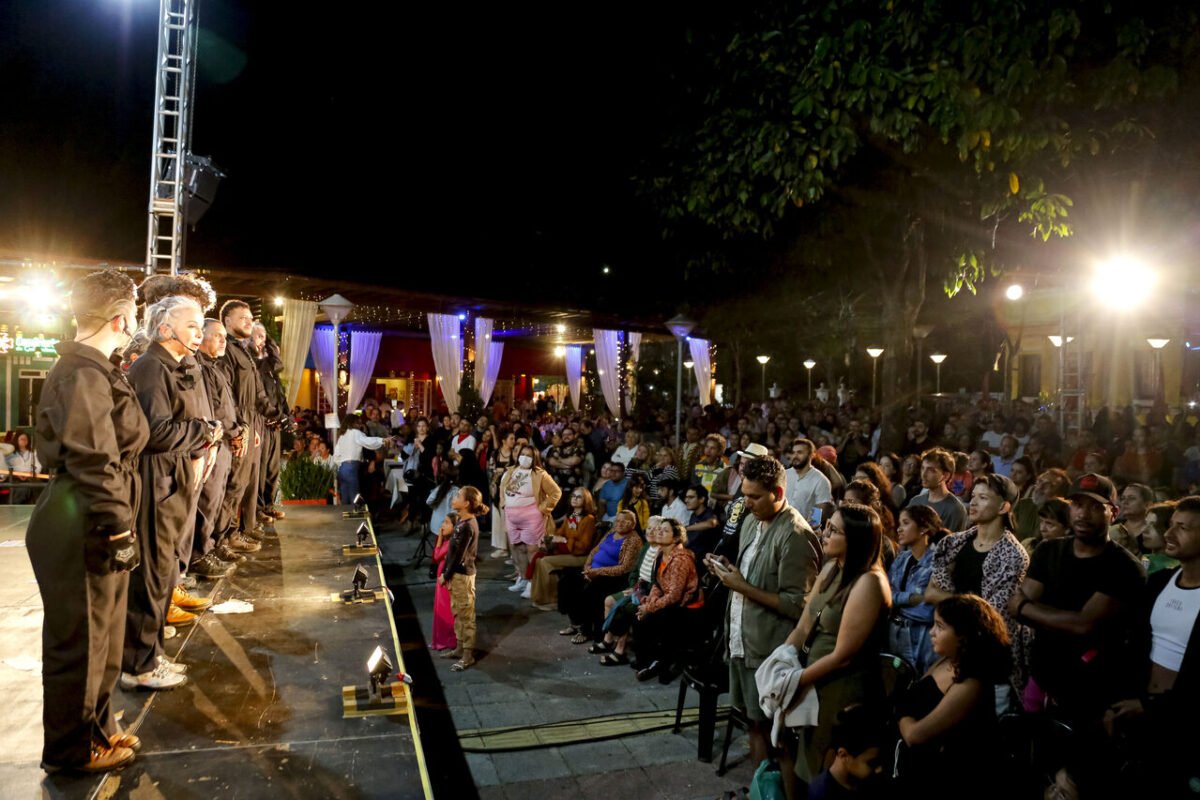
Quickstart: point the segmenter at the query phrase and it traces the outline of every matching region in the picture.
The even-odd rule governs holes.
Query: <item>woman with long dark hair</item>
[[[458,521],[454,526],[444,564],[443,572],[438,578],[438,586],[449,586],[451,609],[454,616],[455,649],[443,653],[442,657],[459,659],[451,667],[451,671],[460,672],[475,664],[474,652],[476,641],[476,613],[475,609],[476,591],[476,562],[479,534],[476,518],[488,513],[488,507],[483,501],[483,496],[476,487],[466,486],[456,495],[452,503],[453,512],[457,513]]]
[[[950,534],[943,526],[937,510],[925,505],[914,505],[901,511],[898,532],[899,545],[904,548],[889,568],[888,572],[894,603],[889,629],[889,651],[904,658],[922,673],[930,667],[934,661],[930,631],[933,620],[933,606],[926,602],[924,595],[932,573],[933,563],[933,542]]]
[[[488,433],[499,443],[489,452],[489,461],[490,497],[492,501],[491,524],[491,534],[492,558],[506,557],[509,552],[507,530],[499,497],[501,479],[508,469],[516,465],[517,453],[517,435],[509,429],[502,434],[496,434],[493,427]]]
[[[905,695],[899,705],[899,730],[904,746],[899,750],[898,769],[904,796],[957,796],[968,790],[972,797],[1008,796],[997,782],[1004,772],[997,769],[999,750],[994,746],[996,725],[993,685],[1005,681],[1010,671],[1010,641],[1005,621],[987,601],[975,594],[951,596],[936,605],[932,634],[934,652],[941,657]]]
[[[817,692],[820,706],[818,725],[801,729],[801,751],[796,760],[796,773],[806,784],[824,768],[824,759],[838,711],[853,703],[868,703],[883,698],[883,689],[877,659],[887,640],[887,620],[893,597],[882,565],[883,527],[875,510],[861,504],[843,503],[825,526],[824,554],[828,561],[818,577],[798,624],[786,641],[806,656],[807,665],[800,678],[801,689],[812,685]]]

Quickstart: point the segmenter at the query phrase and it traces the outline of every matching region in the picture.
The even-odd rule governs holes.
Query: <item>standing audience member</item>
[[[1018,500],[1014,508],[1013,515],[1017,527],[1016,534],[1023,541],[1038,534],[1038,509],[1049,498],[1064,498],[1070,488],[1070,479],[1064,469],[1050,468],[1038,475],[1031,492]]]
[[[757,764],[767,757],[770,725],[759,704],[755,670],[786,639],[805,609],[805,598],[812,588],[821,563],[820,544],[804,517],[785,500],[785,471],[781,463],[770,457],[752,459],[746,464],[742,490],[750,514],[744,515],[735,563],[715,554],[706,559],[706,566],[729,590],[725,628],[729,660],[730,703],[750,720],[751,760]],[[785,751],[779,755],[786,765],[792,758]]]
[[[802,438],[793,440],[791,448],[791,465],[787,472],[786,498],[789,505],[798,510],[805,519],[811,521],[814,509],[821,508],[823,515],[827,517],[832,512],[833,502],[830,480],[818,469],[813,467],[812,458],[816,448],[810,439]]]
[[[128,342],[136,325],[135,286],[129,278],[115,269],[90,274],[76,281],[69,300],[76,324],[75,340],[55,345],[60,358],[46,376],[37,410],[37,430],[41,463],[57,476],[41,494],[30,518],[25,541],[44,609],[42,636],[42,768],[50,773],[62,769],[101,773],[133,762],[140,739],[122,731],[110,700],[120,671],[130,571],[138,565],[139,547],[134,531],[139,514],[139,456],[151,433],[134,391],[110,357]]]
[[[1133,620],[1144,585],[1144,573],[1131,553],[1108,539],[1108,529],[1118,503],[1115,488],[1108,478],[1087,472],[1074,481],[1070,494],[1072,536],[1043,543],[1036,548],[1026,579],[1008,603],[1011,618],[1035,629],[1031,655],[1032,692],[1040,693],[1070,719],[1084,724],[1096,721],[1110,704],[1141,690],[1132,679],[1137,673],[1129,659],[1129,643]],[[1026,692],[1026,709],[1030,708],[1037,695]]]
[[[364,450],[379,450],[385,444],[385,439],[366,435],[363,431],[361,419],[356,415],[348,415],[344,422],[345,430],[338,438],[334,451],[334,460],[337,466],[338,491],[341,505],[353,504],[360,493],[360,475]]]
[[[445,566],[442,575],[438,579],[438,586],[449,586],[451,606],[457,643],[456,648],[442,654],[443,658],[458,658],[450,670],[458,672],[464,671],[475,663],[476,627],[475,598],[476,559],[479,535],[476,518],[489,512],[478,489],[469,486],[464,488],[454,497],[453,508],[459,518],[451,537],[449,550],[444,560]]]
[[[887,623],[891,600],[890,584],[882,566],[882,525],[876,513],[864,505],[843,503],[825,526],[824,556],[828,560],[810,594],[801,618],[786,641],[808,657],[798,690],[814,687],[819,703],[818,725],[801,728],[801,750],[796,759],[795,773],[807,784],[822,770],[837,714],[842,708],[855,703],[875,704],[882,700],[883,689],[878,656],[887,642]]]
[[[532,444],[519,448],[517,465],[507,470],[501,480],[500,494],[517,579],[508,591],[524,593],[531,583],[525,578],[534,549],[538,547],[548,533],[554,530],[551,514],[559,501],[562,491],[542,466],[540,455]]]
[[[889,567],[889,581],[893,598],[893,611],[889,626],[889,649],[913,665],[920,674],[929,669],[934,660],[930,630],[933,623],[933,606],[925,600],[925,591],[932,575],[934,549],[930,542],[932,538],[944,538],[948,533],[942,526],[936,511],[928,506],[913,506],[900,512],[898,531],[899,545],[904,548]]]
[[[10,504],[28,504],[34,497],[37,490],[19,484],[35,481],[34,476],[42,471],[40,462],[33,447],[30,435],[26,432],[22,431],[16,434],[14,451],[6,456],[6,466],[13,474],[9,477],[19,485],[11,489]]]
[[[954,458],[949,452],[941,448],[934,448],[925,452],[921,456],[920,482],[926,492],[910,497],[909,505],[929,505],[937,511],[946,528],[955,532],[965,529],[966,510],[961,501],[948,491],[947,482],[954,470]]]
[[[1110,528],[1108,534],[1110,540],[1123,547],[1134,555],[1140,557],[1143,550],[1142,539],[1148,528],[1148,507],[1154,500],[1153,490],[1148,486],[1138,483],[1129,483],[1120,494],[1120,515]]]
[[[456,650],[457,646],[449,587],[439,579],[435,587],[434,610],[430,644],[430,648],[435,651]],[[431,559],[437,568],[436,578],[440,579],[444,574],[446,565],[445,560],[450,548],[450,540],[459,521],[458,512],[452,511],[446,515],[437,531],[437,538]]]

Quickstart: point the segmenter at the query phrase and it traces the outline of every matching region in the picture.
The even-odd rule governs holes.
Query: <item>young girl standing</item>
[[[431,643],[431,648],[436,651],[453,650],[457,649],[457,640],[454,627],[454,616],[451,609],[451,599],[448,586],[439,580],[435,590],[435,596]],[[452,510],[444,519],[438,531],[438,537],[432,558],[437,567],[437,577],[441,579],[446,567],[446,557],[450,548],[450,540],[456,526],[460,520],[458,512]]]
[[[484,504],[480,491],[475,486],[466,486],[461,489],[452,501],[453,511],[457,512],[459,519],[450,537],[449,548],[445,558],[443,572],[438,579],[439,586],[447,586],[449,590],[451,610],[454,616],[454,630],[457,641],[456,648],[445,653],[443,657],[460,659],[451,666],[452,671],[461,672],[475,664],[474,651],[476,633],[475,596],[476,561],[479,533],[476,517],[488,513],[488,506]]]

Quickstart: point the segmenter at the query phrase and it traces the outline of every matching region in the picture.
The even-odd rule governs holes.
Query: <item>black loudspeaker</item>
[[[184,213],[185,225],[194,228],[214,200],[220,180],[228,176],[207,157],[188,154],[186,158],[184,192]]]

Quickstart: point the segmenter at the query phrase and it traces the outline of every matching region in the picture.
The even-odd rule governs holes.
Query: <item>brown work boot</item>
[[[63,770],[68,770],[89,773],[105,772],[122,768],[131,763],[135,757],[134,751],[126,747],[115,747],[103,742],[92,742],[89,760],[83,764],[69,765],[54,765],[43,763],[42,768],[49,773],[54,773]]]
[[[211,599],[194,596],[181,587],[175,587],[172,596],[172,604],[182,609],[192,611],[206,609],[212,605]]]
[[[166,619],[167,624],[176,627],[193,623],[196,619],[197,615],[184,610],[176,605],[172,604],[169,609]]]
[[[115,734],[109,738],[109,743],[112,748],[127,748],[136,751],[140,749],[141,745],[140,738],[135,735],[127,733]]]
[[[226,543],[229,548],[235,552],[244,552],[249,553],[261,551],[261,544],[247,537],[240,533],[236,532],[231,534]]]
[[[286,515],[284,511],[275,507],[271,507],[266,510],[266,514],[272,517],[276,520],[280,520],[285,519]]]
[[[219,560],[235,566],[238,564],[245,563],[248,559],[244,554],[236,552],[223,542],[213,550]]]

